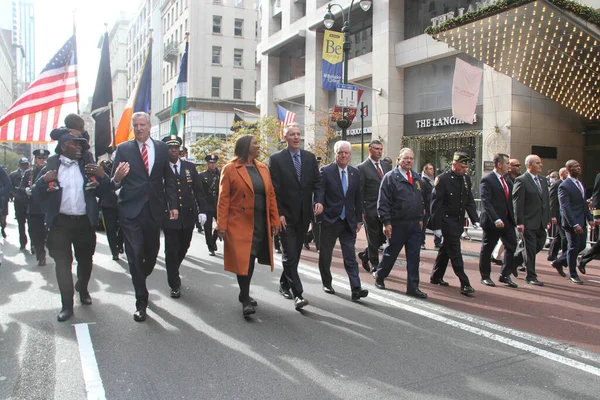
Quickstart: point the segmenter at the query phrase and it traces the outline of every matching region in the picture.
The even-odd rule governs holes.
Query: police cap
[[[467,153],[463,152],[455,152],[453,158],[453,160],[458,162],[461,163],[467,163],[471,161],[471,159]]]
[[[212,155],[208,155],[205,157],[205,161],[213,163],[218,161],[219,157],[217,155],[211,154]]]
[[[33,151],[33,155],[36,157],[45,158],[49,157],[50,153],[50,151],[46,149],[37,149]]]
[[[173,146],[180,147],[182,143],[182,139],[176,135],[169,135],[165,137],[161,140],[164,142],[169,146]]]
[[[19,165],[29,164],[30,163],[28,159],[25,157],[23,157],[19,159]]]

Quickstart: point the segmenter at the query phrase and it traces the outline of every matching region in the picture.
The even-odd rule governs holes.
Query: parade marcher
[[[387,240],[383,232],[383,225],[377,214],[377,202],[381,182],[384,175],[392,169],[387,163],[381,163],[383,148],[382,142],[378,140],[372,140],[369,144],[369,158],[357,166],[360,173],[360,185],[359,189],[361,194],[367,243],[367,247],[364,251],[357,253],[363,267],[367,272],[371,271],[371,265],[375,271],[379,262],[379,247]]]
[[[551,233],[550,244],[548,252],[547,260],[552,262],[556,260],[560,249],[565,254],[567,251],[567,242],[566,235],[561,223],[560,205],[558,195],[558,189],[560,185],[568,176],[568,172],[566,167],[562,167],[557,174],[557,172],[553,172],[549,180],[550,185],[549,190],[551,226]]]
[[[313,195],[320,180],[320,175],[316,159],[313,153],[300,149],[302,140],[300,126],[295,122],[284,127],[283,137],[287,144],[286,148],[270,156],[269,163],[269,168],[273,185],[276,195],[280,224],[279,238],[281,243],[283,272],[280,278],[279,292],[287,299],[293,299],[297,311],[309,303],[303,296],[303,289],[298,270],[298,266],[304,242],[313,214],[319,214],[322,210],[320,205],[315,205],[313,211]]]
[[[305,249],[310,250],[310,243],[314,241],[317,252],[319,251],[320,245],[320,225],[317,221],[317,217],[313,215],[313,217],[311,221],[311,225],[310,229],[307,233],[304,243]],[[317,167],[320,171],[321,165],[322,157],[316,155]]]
[[[255,137],[251,135],[243,135],[236,142],[234,151],[235,157],[222,169],[217,212],[217,227],[219,239],[224,240],[224,266],[225,270],[236,274],[240,291],[238,299],[242,304],[242,315],[247,316],[256,313],[257,302],[250,295],[250,285],[256,261],[261,264],[270,265],[271,271],[274,271],[273,250],[271,237],[279,232],[280,224],[276,196],[267,166],[255,159],[259,153],[260,147]]]
[[[430,283],[442,286],[449,286],[443,279],[449,259],[454,271],[460,281],[461,286],[460,293],[467,296],[475,292],[470,284],[469,279],[464,270],[464,262],[462,256],[460,239],[464,229],[464,218],[466,212],[473,224],[477,227],[479,221],[472,192],[472,186],[470,178],[467,174],[470,158],[465,152],[455,152],[450,170],[439,175],[436,179],[431,202],[431,225],[438,236],[443,236],[442,244],[435,261],[430,279]]]
[[[578,268],[581,273],[584,274],[586,273],[586,265],[600,254],[600,240],[597,239],[595,243],[590,248],[586,250],[581,253],[578,259]],[[600,173],[596,175],[591,201],[592,199],[592,214],[595,221],[596,231],[600,225]]]
[[[19,234],[20,250],[25,250],[28,242],[26,230],[28,197],[25,191],[29,183],[24,180],[25,173],[30,169],[30,161],[25,157],[19,158],[19,165],[18,169],[12,172],[9,177],[11,181],[15,215],[18,225]]]
[[[569,278],[572,283],[579,284],[584,284],[577,274],[577,259],[578,255],[586,246],[587,233],[586,220],[592,230],[595,225],[595,223],[586,200],[585,191],[583,185],[578,179],[581,175],[581,167],[578,161],[574,160],[570,160],[565,164],[568,171],[569,177],[561,183],[558,189],[558,195],[562,219],[561,224],[565,232],[567,238],[568,246],[567,252],[562,254],[558,259],[552,262],[552,266],[556,269],[561,276],[565,276],[563,269],[564,265],[569,267]],[[581,273],[586,273],[584,269]]]
[[[165,241],[165,263],[168,284],[171,289],[170,294],[171,298],[179,298],[181,294],[181,281],[179,270],[190,246],[196,222],[205,223],[207,218],[204,212],[205,200],[199,175],[194,164],[179,157],[182,139],[175,135],[168,135],[161,140],[167,144],[169,151],[169,164],[175,175],[178,189],[178,204],[179,218],[172,221],[166,214],[162,225]]]
[[[546,238],[546,227],[550,221],[549,204],[549,195],[546,179],[541,174],[543,166],[541,158],[536,155],[528,155],[525,160],[527,171],[517,178],[514,185],[513,196],[514,211],[517,225],[517,232],[522,233],[525,242],[526,254],[526,268],[527,272],[526,281],[530,285],[543,286],[543,283],[539,281],[535,270],[536,256],[543,248]]]
[[[84,144],[82,141],[82,158],[85,164],[95,163],[94,157],[90,150],[89,142],[90,138],[89,134],[85,128],[85,121],[79,114],[71,113],[66,116],[64,120],[65,126],[73,135],[82,137],[87,140]],[[86,176],[86,190],[93,190],[98,184],[97,179],[92,175],[90,176]]]
[[[135,112],[132,117],[132,123],[135,139],[119,144],[115,158],[111,188],[118,191],[120,224],[124,237],[125,248],[136,299],[136,311],[133,316],[136,322],[146,321],[149,295],[146,284],[146,279],[153,271],[160,246],[160,228],[167,209],[170,219],[178,219],[177,187],[174,173],[169,164],[168,146],[164,143],[150,138],[151,121],[149,114],[142,112]]]
[[[383,253],[381,263],[374,265],[373,277],[378,288],[385,289],[384,279],[389,275],[403,247],[405,248],[407,267],[407,294],[419,298],[427,298],[427,294],[419,290],[419,272],[421,236],[425,214],[422,190],[423,184],[418,173],[413,170],[414,154],[410,148],[402,148],[398,157],[398,166],[393,170],[385,175],[381,183],[377,205],[378,215],[384,227],[385,236],[389,241]]]
[[[8,206],[9,198],[13,188],[10,178],[4,166],[0,164],[0,226],[1,232],[3,237],[6,238],[5,230],[6,224],[6,218],[8,211]],[[0,266],[3,259],[2,245],[0,240]]]
[[[213,225],[213,221],[217,216],[217,206],[219,194],[219,189],[220,171],[217,167],[218,155],[207,155],[205,159],[207,167],[206,171],[199,174],[201,185],[203,191],[206,204],[205,210],[206,220],[203,224],[202,223],[207,247],[211,256],[215,256],[215,252],[217,251],[217,241],[218,237],[214,234]]]
[[[349,165],[351,158],[351,144],[346,141],[337,141],[334,145],[335,162],[321,168],[321,180],[316,191],[314,200],[315,206],[320,205],[323,211],[320,215],[321,224],[319,262],[319,268],[324,291],[329,294],[335,294],[332,284],[332,277],[330,269],[335,242],[339,239],[342,252],[344,265],[350,284],[352,302],[368,296],[368,290],[362,288],[356,259],[355,246],[357,234],[362,225],[362,207],[359,188],[360,182],[360,172],[355,168]]]
[[[102,218],[109,247],[112,255],[112,259],[116,261],[119,260],[119,254],[124,252],[122,231],[119,225],[118,200],[117,196],[113,190],[108,190],[104,195],[100,202],[102,213]],[[109,176],[112,172],[114,164],[113,161],[114,147],[109,146],[107,150],[108,159],[100,160],[100,165]]]
[[[432,163],[428,163],[424,165],[423,170],[421,175],[422,185],[423,202],[426,214],[425,215],[422,231],[422,245],[421,247],[424,251],[426,248],[425,243],[426,233],[426,229],[430,226],[429,222],[431,218],[431,212],[430,208],[432,191],[433,191],[434,181],[435,168]],[[441,245],[442,238],[434,235],[434,247],[439,249]]]
[[[483,234],[479,264],[479,268],[481,275],[481,283],[487,286],[496,286],[491,277],[491,253],[500,238],[505,247],[503,264],[499,281],[509,287],[514,288],[518,287],[511,279],[511,275],[516,270],[514,255],[517,244],[513,203],[513,184],[504,178],[510,167],[508,154],[496,154],[493,159],[494,170],[483,178],[480,185],[481,201],[483,209],[480,217]]]
[[[40,173],[46,164],[51,151],[44,149],[37,149],[33,151],[34,159],[34,166],[25,173],[24,181],[28,183],[26,190],[29,197],[28,208],[28,231],[32,243],[32,247],[35,251],[36,259],[38,262],[38,266],[46,266],[46,253],[45,248],[47,233],[47,228],[45,220],[45,207],[39,198],[33,198],[32,195],[33,186],[40,176]]]
[[[91,276],[96,240],[95,228],[98,221],[98,205],[96,197],[101,197],[108,187],[108,178],[103,169],[95,164],[85,164],[82,158],[82,148],[88,142],[83,138],[72,134],[65,128],[56,128],[50,136],[58,139],[56,150],[57,154],[49,157],[45,167],[39,173],[40,177],[34,185],[33,194],[34,200],[43,203],[46,213],[46,224],[48,228],[48,247],[50,256],[55,260],[56,274],[62,302],[62,308],[57,317],[58,321],[67,321],[73,314],[73,305],[74,289],[78,292],[82,304],[91,306],[92,300],[87,287]],[[95,190],[85,190],[85,174],[96,176],[99,184]],[[74,288],[72,274],[73,250],[77,261],[77,281]],[[59,190],[48,190],[50,182],[58,181]]]
[[[509,162],[510,167],[508,172],[505,176],[506,181],[511,183],[514,186],[515,179],[521,174],[521,165],[519,159],[510,159]],[[492,253],[491,262],[502,267],[503,263],[503,257],[504,247],[502,241],[499,241],[494,249]],[[515,276],[517,276],[517,272],[515,270]],[[523,271],[525,270],[523,266]]]

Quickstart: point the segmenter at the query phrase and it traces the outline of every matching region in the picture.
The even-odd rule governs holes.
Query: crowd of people
[[[54,260],[62,307],[56,319],[66,322],[73,314],[74,295],[78,292],[81,304],[92,305],[89,287],[96,244],[96,225],[101,214],[113,260],[125,252],[135,293],[134,321],[145,321],[149,298],[147,279],[155,267],[163,231],[167,281],[172,299],[182,297],[179,269],[189,249],[196,225],[203,228],[209,255],[216,255],[218,239],[224,242],[224,269],[237,275],[243,316],[255,314],[258,303],[249,293],[256,262],[274,268],[274,237],[283,268],[278,292],[300,310],[308,305],[298,269],[302,251],[314,237],[319,252],[318,265],[324,292],[334,296],[331,268],[334,246],[339,241],[353,301],[359,301],[370,294],[361,284],[358,261],[373,276],[376,287],[383,290],[403,247],[405,251],[407,271],[407,294],[419,298],[428,298],[420,284],[420,255],[425,246],[426,228],[433,231],[437,255],[429,281],[433,285],[450,286],[444,279],[449,261],[460,282],[460,293],[470,297],[475,291],[465,271],[460,242],[466,216],[483,231],[479,267],[482,285],[494,286],[491,263],[502,265],[497,281],[510,288],[519,287],[511,278],[524,271],[526,284],[543,286],[536,273],[536,255],[544,247],[548,233],[552,240],[547,258],[560,275],[579,285],[583,283],[578,274],[585,274],[585,265],[600,252],[597,243],[585,252],[588,226],[595,227],[594,217],[600,218],[600,173],[596,180],[591,213],[580,178],[582,166],[575,160],[569,160],[561,170],[542,175],[542,160],[536,154],[525,157],[526,172],[521,174],[519,161],[501,153],[493,157],[494,170],[480,181],[481,214],[477,210],[468,169],[470,158],[465,152],[456,151],[449,170],[434,177],[435,165],[426,162],[420,174],[414,168],[414,152],[406,147],[400,151],[394,167],[383,159],[383,144],[377,139],[368,144],[369,157],[356,167],[350,165],[352,145],[343,139],[333,144],[334,161],[323,167],[313,153],[302,149],[302,131],[296,122],[283,127],[284,149],[271,155],[267,165],[257,160],[261,146],[253,135],[242,136],[235,142],[234,157],[219,171],[217,155],[206,156],[207,170],[199,174],[195,164],[182,157],[181,138],[171,134],[160,141],[150,138],[150,116],[136,112],[131,119],[135,138],[108,150],[108,158],[94,163],[82,118],[74,114],[67,117],[64,127],[53,130],[51,137],[57,141],[56,154],[40,149],[34,151],[33,167],[25,157],[10,176],[0,167],[3,236],[9,192],[13,197],[21,250],[27,249],[26,224],[39,267],[46,265],[46,249]],[[364,224],[368,247],[356,254],[357,234]],[[77,260],[77,281],[73,284],[72,263]]]

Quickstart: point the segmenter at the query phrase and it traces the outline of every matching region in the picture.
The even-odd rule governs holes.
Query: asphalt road
[[[216,258],[208,256],[202,235],[195,234],[189,256],[182,267],[183,290],[181,299],[170,299],[161,251],[157,267],[148,281],[150,292],[149,319],[144,323],[133,322],[134,298],[126,261],[112,262],[103,232],[98,234],[98,245],[90,289],[94,304],[85,307],[76,300],[75,316],[65,324],[55,321],[61,306],[53,266],[37,267],[34,256],[19,250],[14,221],[9,217],[8,237],[4,246],[5,259],[0,268],[0,399],[308,399],[313,398],[368,399],[597,399],[600,392],[600,355],[539,336],[532,335],[431,302],[409,298],[398,292],[374,290],[371,279],[364,284],[372,293],[359,303],[351,303],[347,277],[337,271],[333,283],[338,293],[332,296],[322,292],[317,267],[304,264],[300,269],[309,305],[302,313],[294,310],[292,301],[284,299],[276,292],[281,269],[279,261],[273,274],[266,266],[257,266],[250,293],[260,303],[254,317],[243,319],[235,276],[223,271],[221,250]]]

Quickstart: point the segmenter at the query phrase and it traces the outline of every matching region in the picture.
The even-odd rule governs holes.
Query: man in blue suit
[[[350,283],[353,301],[357,301],[368,295],[368,290],[362,289],[358,269],[355,251],[356,235],[362,225],[362,207],[359,187],[360,183],[360,174],[359,170],[349,165],[351,157],[351,144],[346,141],[339,141],[334,144],[335,162],[323,167],[321,171],[321,180],[315,192],[315,207],[323,210],[320,216],[322,222],[320,243],[319,268],[323,285],[323,289],[326,293],[335,294],[332,284],[332,276],[330,270],[332,255],[336,240],[339,238],[343,256],[344,264]]]
[[[568,178],[563,181],[558,188],[558,194],[561,214],[562,218],[561,222],[567,236],[568,248],[566,254],[564,253],[556,260],[552,262],[552,266],[556,269],[561,276],[566,276],[562,268],[568,264],[570,276],[569,278],[572,283],[579,284],[583,284],[583,281],[579,278],[576,267],[578,254],[586,247],[586,240],[587,234],[586,219],[592,229],[595,224],[586,201],[585,192],[583,185],[578,179],[581,174],[581,165],[575,160],[569,160],[565,165],[569,174]]]

